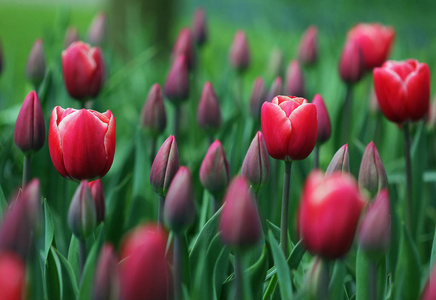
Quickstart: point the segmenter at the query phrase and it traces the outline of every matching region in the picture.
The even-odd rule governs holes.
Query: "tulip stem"
[[[158,216],[158,226],[163,226],[163,215],[165,199],[165,196],[160,196],[159,194],[159,199]]]
[[[181,106],[176,104],[174,114],[174,125],[173,132],[176,139],[176,140],[179,139],[180,126],[181,112]]]
[[[326,300],[330,298],[328,298],[329,284],[330,279],[329,276],[329,261],[325,259],[319,258],[321,261],[320,260],[321,265],[320,282],[320,286],[319,293],[316,295],[321,299]]]
[[[376,300],[377,298],[377,266],[375,262],[373,261],[372,260],[369,264],[369,299],[372,300]]]
[[[175,233],[174,236],[174,245],[173,260],[174,266],[173,264],[174,272],[174,298],[175,300],[179,300],[183,299],[182,294],[182,262],[183,254],[182,237],[179,233]]]
[[[220,209],[221,201],[222,200],[218,197],[214,196],[212,196],[213,206],[212,204],[213,210],[212,216]]]
[[[157,137],[153,136],[152,138],[150,150],[150,157],[149,155],[150,163],[150,167],[153,163],[156,155],[156,147],[157,141]]]
[[[315,145],[314,152],[313,169],[318,169],[319,167],[319,159],[320,145],[318,143]]]
[[[282,203],[281,220],[281,229],[280,238],[281,248],[286,258],[288,255],[288,225],[289,205],[290,185],[290,181],[292,162],[290,161],[285,161],[285,167],[283,187]]]
[[[409,123],[403,123],[404,141],[405,162],[406,166],[406,221],[409,229],[412,234],[412,228],[413,221],[412,218],[412,176],[411,161],[410,152],[411,142],[409,128]]]
[[[236,300],[243,299],[243,277],[242,279],[243,274],[242,261],[240,253],[236,253],[234,257],[235,261],[235,282],[236,286],[235,293],[235,298]]]
[[[32,157],[31,154],[29,154],[24,156],[23,167],[22,187],[23,189],[29,181],[30,180],[31,164]]]
[[[86,243],[84,240],[80,239],[79,240],[79,264],[80,278],[82,278],[83,274],[84,267],[86,260]]]
[[[352,111],[352,94],[353,86],[352,84],[348,84],[347,83],[345,100],[343,110],[343,122],[341,128],[341,134],[342,132],[341,141],[341,145],[349,142],[350,127],[350,119]]]

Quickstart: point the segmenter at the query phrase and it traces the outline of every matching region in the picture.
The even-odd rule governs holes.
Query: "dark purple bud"
[[[173,61],[179,57],[179,56],[184,55],[186,59],[186,62],[188,70],[194,70],[196,62],[193,39],[189,28],[183,28],[180,32],[178,37],[174,45],[172,52],[172,57]]]
[[[341,77],[344,82],[349,83],[355,83],[359,81],[362,77],[365,72],[365,67],[363,55],[361,50],[357,42],[352,39],[347,40],[343,48],[339,64],[339,72]]]
[[[277,77],[273,82],[267,95],[266,100],[266,101],[271,102],[273,98],[277,96],[282,94],[282,79],[279,77]]]
[[[210,82],[206,82],[203,88],[198,108],[197,115],[197,119],[199,126],[209,134],[213,134],[220,128],[222,120],[220,107],[219,102],[213,87]]]
[[[345,144],[336,152],[326,170],[325,174],[326,176],[336,171],[345,172],[349,173],[350,172],[349,159],[348,144]]]
[[[89,187],[91,191],[92,197],[94,201],[96,212],[96,217],[97,225],[104,221],[106,209],[105,208],[105,199],[104,192],[102,184],[101,179],[97,179],[97,180],[90,182],[89,183]]]
[[[309,65],[316,63],[318,55],[318,41],[317,37],[318,33],[317,27],[312,25],[312,26],[308,27],[301,39],[299,46],[298,52],[298,56],[299,60],[302,64]]]
[[[194,16],[193,27],[193,36],[196,44],[200,47],[204,45],[208,38],[207,33],[206,18],[204,9],[198,8],[195,12]]]
[[[46,69],[46,62],[44,52],[43,43],[41,39],[37,39],[32,48],[27,61],[26,70],[26,76],[29,81],[35,86],[39,86],[39,85],[43,80],[45,75]]]
[[[71,26],[69,27],[68,27],[65,35],[64,44],[64,49],[66,49],[73,43],[80,40],[80,35],[78,29],[75,27]]]
[[[166,79],[165,86],[165,94],[168,99],[175,104],[179,104],[182,102],[187,100],[189,95],[189,84],[188,71],[185,56],[181,55],[174,60],[169,73]]]
[[[107,17],[105,13],[101,12],[95,16],[88,30],[87,39],[87,40],[91,45],[96,46],[101,46],[105,41],[107,33]]]
[[[203,160],[200,169],[200,180],[203,186],[213,195],[217,198],[224,194],[226,188],[230,180],[230,173],[229,166],[224,149],[222,145],[218,139],[215,142],[211,144],[206,155]]]
[[[154,136],[156,137],[161,134],[165,130],[166,124],[166,114],[165,107],[163,101],[162,91],[160,85],[156,83],[151,88],[149,92],[141,113],[141,125],[146,129]]]
[[[284,64],[285,66],[284,60],[284,56],[282,50],[279,48],[275,48],[271,53],[268,63],[268,74],[269,74],[273,77],[282,77],[284,73]]]
[[[316,94],[312,102],[316,107],[317,111],[318,125],[317,142],[321,144],[325,143],[330,138],[331,134],[331,124],[328,112],[323,99],[320,94]]]
[[[236,71],[241,72],[245,71],[248,67],[250,63],[250,55],[247,38],[244,31],[238,30],[235,35],[231,47],[229,57],[230,55],[230,61],[231,65]]]
[[[360,189],[364,189],[369,192],[371,196],[374,196],[384,188],[387,188],[388,181],[387,180],[387,175],[383,164],[378,151],[376,147],[372,141],[367,145],[367,146],[363,155],[360,167],[358,181]]]
[[[265,100],[267,96],[267,93],[263,78],[258,76],[253,84],[251,96],[250,101],[250,110],[251,114],[255,119],[260,120],[261,109],[262,105]]]
[[[107,243],[102,246],[97,264],[94,277],[93,294],[93,300],[98,300],[119,299],[120,288],[120,284],[118,264],[118,260],[112,245]]]
[[[304,97],[305,95],[304,77],[300,64],[297,60],[292,60],[288,66],[286,74],[286,86],[285,88],[288,95],[290,95]]]

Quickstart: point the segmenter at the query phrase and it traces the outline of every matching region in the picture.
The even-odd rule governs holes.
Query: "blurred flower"
[[[432,300],[436,299],[436,265],[430,266],[431,269],[427,282],[423,291],[420,299],[423,300]]]
[[[321,95],[320,94],[316,94],[312,101],[312,103],[316,106],[317,112],[318,127],[317,138],[317,142],[321,144],[322,144],[329,140],[329,139],[331,135],[331,124],[328,112],[323,99]]]
[[[189,28],[183,28],[180,32],[172,50],[172,57],[173,61],[179,57],[179,56],[184,55],[188,69],[189,70],[194,70],[196,63],[194,44],[193,38],[191,32]]]
[[[46,63],[43,44],[42,39],[37,39],[34,44],[28,57],[26,68],[26,76],[29,81],[35,86],[39,86],[43,80],[46,70]]]
[[[408,121],[417,121],[425,117],[429,108],[430,90],[430,70],[427,64],[418,62],[417,60],[411,59],[404,61],[388,61],[380,68],[374,68],[373,75],[374,86],[378,101],[381,109],[386,118],[395,123],[402,123]]]
[[[298,51],[298,55],[299,61],[303,64],[310,65],[316,63],[318,56],[318,31],[316,26],[312,25],[312,26],[308,27],[302,37],[299,46]]]
[[[267,101],[271,102],[273,98],[277,96],[282,94],[282,80],[280,77],[276,77],[272,84],[271,85],[270,90],[269,90],[267,95],[266,100]]]
[[[64,81],[67,90],[70,96],[78,100],[84,100],[88,98],[95,98],[99,94],[103,81],[103,71],[104,67],[100,48],[91,48],[88,44],[78,41],[70,45],[67,49],[62,52],[62,65]]]
[[[64,109],[57,105],[53,110],[50,121],[49,134],[49,149],[52,161],[58,172],[64,177],[78,181],[84,179],[93,179],[103,177],[109,170],[114,159],[116,134],[115,129],[116,125],[115,118],[109,109],[104,113],[100,113],[96,111],[83,109],[79,110],[70,108]]]
[[[313,257],[304,281],[304,288],[307,293],[308,298],[306,299],[314,300],[318,299],[322,299],[323,295],[322,284],[324,268],[328,268],[322,258],[317,256]]]
[[[258,119],[260,119],[262,105],[265,100],[267,96],[266,88],[262,77],[257,77],[254,82],[253,85],[250,100],[250,112],[253,118]]]
[[[167,124],[165,107],[163,101],[162,92],[161,88],[159,84],[155,83],[150,89],[145,103],[142,109],[141,116],[141,125],[148,130],[152,135],[156,137],[164,131]]]
[[[120,280],[119,278],[118,261],[112,245],[107,243],[102,246],[98,260],[95,271],[93,289],[93,300],[102,300],[119,299]]]
[[[193,23],[192,28],[193,35],[195,43],[200,47],[204,45],[206,42],[208,38],[206,22],[205,10],[201,8],[197,8],[195,11]]]
[[[94,18],[88,30],[87,37],[87,41],[92,45],[96,46],[100,46],[105,42],[107,33],[107,17],[105,13],[103,12],[99,12]]]
[[[220,127],[222,122],[221,111],[218,99],[211,83],[210,82],[206,82],[203,88],[198,108],[197,115],[197,121],[200,127],[204,130],[209,134],[215,133]]]
[[[365,64],[363,55],[361,49],[356,41],[352,40],[347,40],[343,48],[339,64],[339,72],[341,77],[344,82],[349,83],[356,83],[361,79],[365,72]]]
[[[271,53],[267,66],[268,70],[268,74],[272,76],[273,77],[282,77],[284,72],[284,56],[283,51],[279,48],[274,48],[272,52]],[[272,99],[272,98],[268,100],[268,101]]]
[[[97,225],[104,221],[106,209],[105,208],[105,200],[102,182],[101,183],[101,179],[97,179],[97,180],[90,182],[89,181],[89,186],[95,206],[96,212],[96,223]]]
[[[231,65],[236,71],[241,72],[245,71],[248,67],[250,63],[250,54],[249,50],[248,43],[245,32],[242,30],[238,30],[235,35],[230,50],[229,56]]]
[[[348,144],[348,143],[344,145],[335,153],[326,170],[325,175],[329,175],[334,172],[338,171],[344,173],[350,173],[349,157]]]
[[[24,299],[25,291],[26,274],[24,262],[18,257],[11,253],[5,252],[0,252],[0,290],[2,299],[9,300],[20,300]]]
[[[304,75],[301,68],[300,64],[297,60],[293,60],[289,63],[286,74],[285,87],[286,93],[289,95],[294,95],[303,97],[305,94],[304,79]]]
[[[170,71],[167,76],[165,83],[165,94],[168,99],[175,104],[178,104],[182,102],[187,100],[189,95],[189,83],[188,72],[185,55],[179,55],[173,62]]]
[[[202,162],[200,169],[200,180],[203,186],[213,195],[217,198],[224,194],[226,188],[230,180],[230,171],[229,166],[224,149],[220,141],[216,140],[215,142],[211,144]]]
[[[309,176],[305,183],[299,209],[298,220],[301,237],[305,246],[311,253],[319,255],[324,258],[335,259],[344,256],[350,248],[353,242],[360,215],[365,202],[354,179],[346,173],[342,173],[336,172],[326,176],[320,171],[313,171]]]
[[[66,32],[65,34],[64,43],[64,47],[65,49],[75,42],[79,41],[80,40],[80,36],[79,32],[77,28],[73,26],[69,26],[71,27],[68,27]]]
[[[368,191],[372,197],[385,188],[387,188],[387,184],[388,184],[386,172],[378,151],[373,142],[371,141],[367,146],[363,155],[360,167],[358,181],[359,187]]]
[[[295,97],[277,96],[270,102],[265,102],[262,107],[261,116],[262,130],[268,150],[269,155],[276,159],[288,161],[305,159],[311,153],[316,143],[317,135],[317,113],[315,104],[308,103],[306,99]]]
[[[45,142],[45,125],[41,105],[38,97],[35,91],[33,91],[28,94],[24,100],[20,110],[15,124],[14,141],[18,148],[26,155],[39,151],[43,146]]]

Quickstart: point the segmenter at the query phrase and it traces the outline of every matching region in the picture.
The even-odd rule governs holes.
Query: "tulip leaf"
[[[336,260],[333,269],[329,286],[329,295],[331,299],[335,299],[340,300],[344,299],[344,279],[346,275],[346,270],[345,261],[341,260]]]
[[[47,257],[45,264],[45,288],[46,298],[50,300],[53,299],[62,299],[63,286],[62,283],[62,273],[59,258],[55,255],[53,251],[49,251]]]
[[[229,261],[228,257],[229,255],[229,249],[222,244],[219,233],[217,233],[211,242],[208,248],[207,253],[208,270],[213,270],[212,276],[210,279],[213,281],[211,282],[214,292],[213,299],[220,299],[220,294],[222,285],[227,275],[227,268]]]
[[[51,250],[55,258],[57,255],[57,258],[61,267],[62,281],[62,295],[61,299],[76,299],[76,295],[78,294],[78,290],[77,281],[72,268],[67,259],[56,249],[52,247]]]
[[[47,260],[48,254],[50,250],[50,248],[54,238],[54,224],[50,208],[49,207],[48,203],[45,199],[44,201],[44,205],[45,227],[45,245],[44,256],[44,260]]]
[[[257,262],[248,268],[247,271],[250,282],[251,291],[252,291],[254,299],[260,299],[263,292],[263,286],[268,268],[268,251],[266,246],[263,246],[263,250],[261,255]]]
[[[265,292],[262,299],[265,300],[266,300],[270,299],[272,295],[276,288],[278,279],[277,278],[277,274],[274,274],[271,278],[265,290]]]
[[[0,219],[1,221],[6,211],[8,206],[3,190],[1,186],[0,187]]]
[[[433,242],[431,252],[430,265],[429,263],[430,270],[433,268],[436,256],[436,227],[435,229],[433,238]]]
[[[369,290],[368,273],[369,275],[368,268],[369,262],[367,258],[360,247],[359,247],[357,251],[356,264],[356,300],[361,300],[370,299]]]
[[[68,251],[68,255],[67,258],[76,276],[79,276],[79,258],[78,254],[79,248],[79,240],[74,236],[76,235],[72,235]]]
[[[304,246],[302,242],[302,240],[301,240],[292,248],[291,253],[289,257],[287,262],[290,269],[290,270],[294,270],[297,269],[301,261],[301,260],[306,252],[306,248]]]
[[[278,282],[282,299],[292,299],[291,275],[283,253],[279,247],[277,242],[270,229],[268,232],[268,237],[271,248],[272,254],[274,261],[274,263],[277,269]]]
[[[271,231],[272,232],[274,237],[278,240],[280,240],[280,227],[279,227],[270,221],[268,220],[266,220],[268,227]]]

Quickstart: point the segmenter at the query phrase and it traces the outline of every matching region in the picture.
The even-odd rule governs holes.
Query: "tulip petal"
[[[292,127],[292,131],[290,133],[290,137],[287,143],[287,153],[292,155],[291,160],[301,160],[307,157],[312,151],[316,143],[317,137],[317,123],[318,125],[316,106],[311,103],[307,103],[309,104],[304,104],[295,109],[291,114],[289,118]]]
[[[409,76],[406,80],[405,84],[407,87],[406,103],[405,104],[408,112],[408,116],[414,121],[419,120],[425,116],[427,112],[429,107],[430,91],[430,72],[429,68],[427,64],[420,64],[415,72],[409,75]],[[422,100],[427,99],[424,101]]]
[[[59,106],[56,106],[51,115],[51,118],[49,126],[49,150],[52,161],[57,171],[64,177],[68,177],[64,164],[63,159],[63,147],[61,139],[58,125],[61,119],[62,114],[64,113],[64,109]]]
[[[109,124],[107,130],[104,140],[104,146],[106,154],[106,164],[103,170],[100,174],[100,176],[104,176],[109,170],[112,164],[114,156],[115,151],[116,137],[116,121],[110,110],[109,110],[103,115],[110,114]]]

